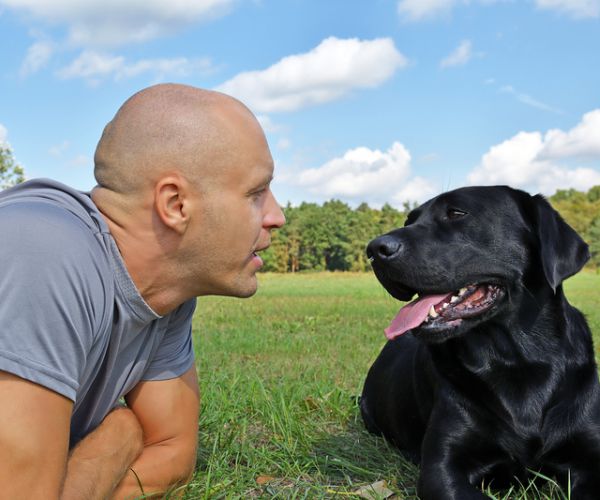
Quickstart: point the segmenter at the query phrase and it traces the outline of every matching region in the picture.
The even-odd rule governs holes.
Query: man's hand
[[[139,383],[126,397],[127,403],[139,421],[143,431],[144,448],[141,454],[131,467],[135,472],[127,473],[113,495],[113,499],[135,498],[142,495],[141,485],[144,494],[150,496],[161,496],[170,489],[188,481],[193,473],[196,460],[196,455],[199,409],[199,392],[195,368],[193,367],[179,378],[161,381],[148,381]]]
[[[109,413],[98,427],[78,443],[69,456],[66,475],[61,500],[86,500],[103,499],[112,494],[116,487],[128,471],[131,464],[139,456],[143,449],[142,430],[137,419],[131,410],[123,407],[116,409]]]
[[[11,374],[0,371],[0,498],[13,499],[58,499],[67,461],[72,403],[69,399],[41,386]]]

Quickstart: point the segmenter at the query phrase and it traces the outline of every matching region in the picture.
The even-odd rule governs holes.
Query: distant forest
[[[265,264],[262,271],[283,272],[314,271],[365,271],[371,269],[365,254],[366,244],[373,238],[403,225],[409,211],[415,207],[406,205],[401,211],[386,204],[380,209],[374,209],[364,203],[353,209],[344,202],[333,200],[320,205],[313,203],[304,203],[295,207],[288,204],[284,209],[287,221],[284,227],[272,232],[272,246],[262,254]],[[558,191],[548,199],[554,207],[563,217],[583,238],[590,245],[592,256],[589,267],[600,268],[600,186],[595,186],[587,192],[582,192],[572,189]]]

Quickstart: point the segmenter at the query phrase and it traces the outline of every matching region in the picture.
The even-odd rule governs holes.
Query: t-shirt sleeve
[[[193,366],[194,360],[194,353],[192,341],[192,320],[196,305],[196,298],[186,302],[172,312],[166,332],[151,362],[143,376],[143,380],[164,380],[176,378],[183,374]]]
[[[0,207],[0,369],[48,388],[74,401],[80,382],[88,355],[95,341],[95,334],[103,320],[106,303],[106,290],[102,278],[102,267],[106,265],[93,232],[73,214],[48,203],[22,203]]]

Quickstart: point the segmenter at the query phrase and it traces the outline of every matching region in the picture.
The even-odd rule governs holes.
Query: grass
[[[217,297],[201,298],[193,325],[203,403],[200,424],[200,443],[196,473],[184,496],[191,499],[214,498],[359,498],[359,489],[382,480],[399,499],[414,499],[418,470],[407,462],[382,439],[371,436],[364,429],[356,404],[366,372],[385,342],[382,330],[397,311],[399,304],[385,293],[372,274],[322,274],[283,275],[265,274],[260,277],[261,286],[257,296],[246,300]],[[600,334],[600,312],[597,308],[600,275],[582,273],[565,284],[571,303],[584,310],[596,335]],[[551,481],[543,481],[543,486],[533,483],[493,497],[500,499],[567,499]]]

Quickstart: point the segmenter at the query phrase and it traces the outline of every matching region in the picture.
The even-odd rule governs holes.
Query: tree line
[[[397,209],[388,204],[383,205],[381,209],[371,208],[365,202],[354,209],[342,201],[334,200],[321,204],[303,203],[298,206],[287,205],[284,210],[287,221],[285,226],[273,232],[271,247],[262,254],[265,264],[262,270],[278,272],[321,271],[366,271],[370,269],[365,252],[366,244],[375,237],[402,226],[408,214],[416,205],[405,204],[402,209]],[[570,189],[558,191],[548,199],[554,207],[563,217],[584,239],[590,246],[592,257],[589,266],[600,269],[600,184],[585,192]],[[25,177],[22,167],[16,163],[12,151],[8,146],[0,144],[0,190],[24,181]]]
[[[16,163],[12,151],[8,145],[2,144],[0,141],[0,191],[13,185],[25,181],[24,169]]]
[[[272,233],[272,243],[270,248],[262,254],[265,264],[262,270],[278,272],[319,271],[365,271],[370,269],[365,252],[366,245],[373,238],[403,225],[409,212],[414,206],[405,205],[402,209],[398,210],[387,204],[380,209],[371,208],[365,202],[354,209],[344,202],[333,200],[320,205],[313,203],[303,203],[298,206],[287,205],[284,209],[287,221],[286,225]],[[558,191],[548,199],[554,207],[562,216],[584,239],[590,246],[592,256],[589,266],[600,268],[600,186],[595,186],[587,192],[582,192],[572,189]]]

